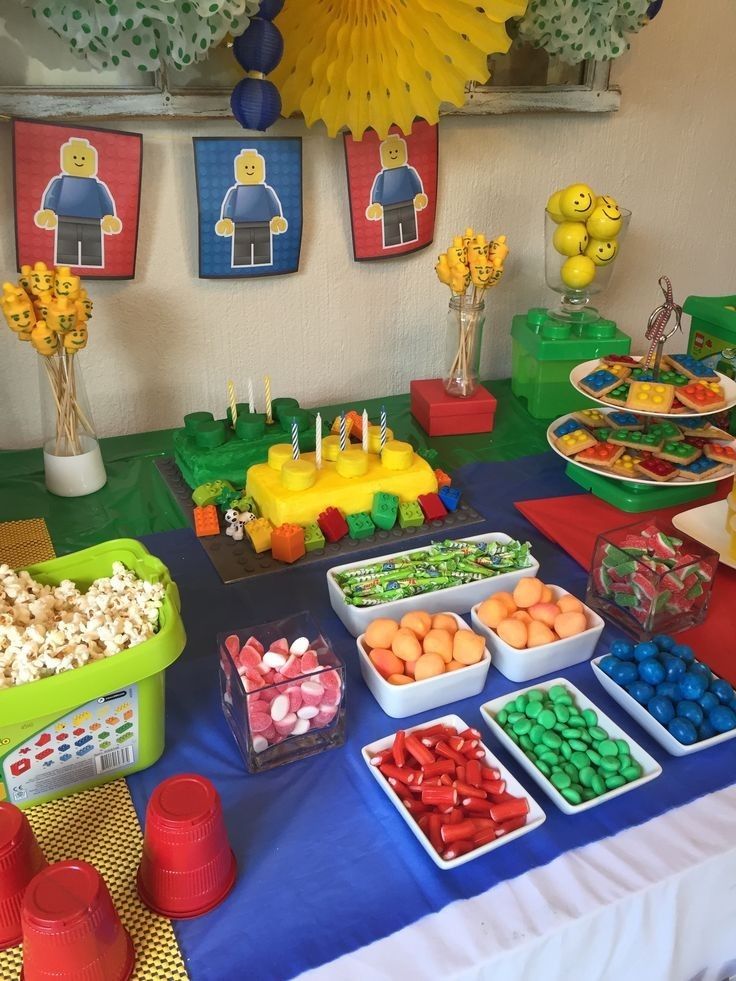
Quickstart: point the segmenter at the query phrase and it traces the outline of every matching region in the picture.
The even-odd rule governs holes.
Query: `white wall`
[[[681,301],[690,293],[721,294],[736,291],[736,186],[733,175],[736,152],[736,59],[733,55],[736,7],[732,0],[710,0],[694,17],[686,0],[667,0],[658,19],[635,39],[633,49],[614,65],[614,79],[623,89],[622,111],[605,117],[572,115],[447,118],[441,122],[439,199],[435,247],[407,258],[373,264],[352,262],[342,142],[329,140],[319,127],[307,132],[299,121],[285,121],[273,127],[273,135],[304,135],[304,232],[300,272],[292,276],[232,283],[198,280],[192,135],[238,135],[235,122],[177,123],[126,121],[122,126],[144,133],[144,180],[137,278],[132,282],[91,284],[95,314],[83,366],[100,434],[111,435],[177,425],[186,411],[223,408],[227,378],[234,377],[243,391],[245,378],[271,373],[274,393],[294,395],[306,405],[406,391],[411,378],[437,376],[443,369],[447,294],[432,272],[436,254],[467,223],[491,233],[507,232],[512,250],[504,281],[494,294],[484,352],[484,374],[495,378],[509,375],[511,314],[554,300],[543,280],[543,208],[550,191],[580,178],[613,195],[634,214],[610,289],[599,298],[602,311],[639,340],[650,310],[661,301],[656,279],[667,272]],[[40,440],[37,369],[29,350],[3,331],[0,342],[0,447],[36,446]],[[15,275],[9,126],[0,125],[0,278]]]

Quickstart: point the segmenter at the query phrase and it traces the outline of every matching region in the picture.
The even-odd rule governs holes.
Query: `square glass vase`
[[[677,530],[667,520],[650,518],[603,533],[597,537],[589,575],[585,603],[604,617],[616,623],[638,640],[645,640],[656,634],[674,634],[702,622],[707,614],[713,580],[719,561],[718,553]]]
[[[345,666],[308,612],[301,612],[279,620],[218,635],[220,693],[222,709],[249,773],[258,773],[340,746],[345,742]],[[285,657],[284,676],[278,667],[270,667],[261,660],[269,653],[276,656],[267,659],[276,662]],[[248,642],[254,639],[264,647],[258,666],[258,646]]]

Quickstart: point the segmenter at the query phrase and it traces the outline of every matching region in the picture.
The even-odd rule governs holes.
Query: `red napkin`
[[[558,544],[585,568],[589,569],[597,536],[605,531],[638,521],[662,517],[668,519],[685,509],[683,505],[649,512],[643,515],[627,514],[591,495],[572,496],[516,502],[515,507],[538,529],[547,537]],[[713,587],[708,615],[702,624],[677,635],[678,639],[691,644],[699,658],[707,663],[717,673],[736,685],[736,632],[733,612],[736,607],[736,571],[720,563]],[[695,506],[724,498],[731,487],[730,482],[721,481],[715,493]]]

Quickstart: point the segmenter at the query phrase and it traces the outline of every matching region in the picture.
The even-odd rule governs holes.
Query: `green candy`
[[[588,744],[592,743],[593,741],[588,730],[584,729],[579,731],[578,738]]]
[[[620,764],[618,759],[614,757],[603,757],[598,768],[606,775],[610,775],[619,772],[620,768]]]
[[[524,716],[521,716],[518,720],[512,723],[513,732],[520,736],[528,734],[531,730],[532,724],[530,720]]]
[[[530,731],[529,735],[533,743],[537,744],[537,743],[541,742],[543,737],[546,732],[543,726],[538,724],[533,725]]]
[[[620,774],[626,781],[631,781],[639,779],[642,774],[642,768],[638,763],[634,762],[630,765],[621,769]]]
[[[564,687],[560,685],[554,685],[548,690],[547,695],[552,702],[558,702],[562,697],[567,697],[568,693]]]
[[[528,701],[542,703],[544,699],[544,694],[541,690],[533,689],[527,692],[527,697]]]
[[[598,718],[596,712],[589,708],[585,708],[581,714],[587,726],[592,727],[597,727]]]
[[[615,741],[607,738],[599,741],[597,746],[597,750],[603,757],[613,757],[618,756],[619,749]]]
[[[557,772],[552,774],[551,778],[551,782],[558,790],[562,791],[571,786],[571,780],[569,776],[563,772]]]
[[[566,728],[561,731],[561,735],[566,739],[577,739],[579,736],[579,730],[576,728]]]
[[[587,755],[591,763],[595,766],[599,766],[602,758],[598,752],[594,749],[588,748],[586,751],[586,755]]]
[[[545,729],[550,730],[552,729],[557,721],[553,711],[549,709],[544,709],[537,718],[537,720]]]
[[[584,788],[592,788],[593,779],[595,776],[595,770],[589,766],[585,766],[580,771],[580,781]]]
[[[556,733],[552,731],[545,731],[542,737],[542,742],[549,748],[555,750],[559,749],[563,742],[560,736]]]
[[[577,752],[584,752],[587,748],[587,744],[582,740],[577,738],[573,738],[568,740],[570,747]]]
[[[563,772],[567,773],[571,780],[578,780],[578,769],[571,763],[573,762],[569,762],[562,765]]]
[[[561,791],[563,796],[570,804],[579,805],[582,801],[582,795],[572,787],[567,787]]]
[[[510,712],[508,716],[508,721],[513,725],[521,719],[526,717],[525,713],[515,710]]]
[[[559,757],[556,753],[551,750],[546,750],[539,753],[539,758],[541,759],[550,766],[555,766],[559,764]]]
[[[544,774],[545,776],[549,777],[551,772],[550,767],[542,760],[538,758],[535,764],[538,770]]]
[[[560,752],[563,757],[566,761],[569,761],[573,752],[571,748],[567,742],[563,742],[560,748]]]
[[[571,715],[568,721],[568,725],[579,730],[586,728],[586,723],[582,716],[578,715]]]
[[[529,754],[534,752],[534,745],[532,741],[528,735],[522,734],[520,737],[520,746]]]
[[[586,802],[593,799],[597,796],[595,792],[589,787],[585,787],[582,792],[582,797],[584,802]]]
[[[552,707],[558,721],[562,723],[567,723],[570,717],[570,712],[566,705],[557,703]]]
[[[527,704],[525,711],[528,718],[532,719],[536,719],[542,710],[542,704],[538,701],[530,700]]]
[[[620,766],[620,771],[623,772],[623,770],[632,765],[632,760],[630,756],[626,754],[620,754],[618,758]]]
[[[605,784],[603,779],[600,775],[596,773],[593,778],[591,784],[591,788],[595,793],[597,797],[604,793],[605,789]]]
[[[615,774],[605,778],[605,785],[609,790],[613,790],[623,786],[628,782],[622,774]]]
[[[512,729],[507,729],[506,732],[510,739],[517,745],[519,745],[519,738],[516,734]]]
[[[578,771],[589,766],[589,760],[585,752],[577,751],[572,753],[570,762]]]
[[[600,741],[608,738],[606,731],[594,724],[588,728],[588,732],[591,738],[595,741]]]
[[[507,722],[508,718],[508,713],[506,709],[501,709],[496,716],[496,720],[499,724],[503,726]]]
[[[626,755],[630,755],[630,747],[628,743],[625,739],[614,739],[615,742],[618,748],[619,756]]]
[[[516,701],[516,710],[521,713],[525,712],[528,700],[524,694],[517,696]]]

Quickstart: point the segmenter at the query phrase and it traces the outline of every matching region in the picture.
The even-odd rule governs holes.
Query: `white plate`
[[[493,664],[496,669],[511,681],[524,682],[553,672],[557,672],[588,659],[592,656],[604,626],[604,621],[596,612],[583,604],[585,614],[590,627],[580,634],[537,647],[526,649],[516,649],[502,640],[494,630],[484,625],[477,615],[479,603],[471,609],[471,621],[474,629],[485,637],[492,654]],[[560,587],[552,585],[553,602],[569,592]]]
[[[706,412],[670,413],[653,412],[637,409],[628,409],[628,411],[634,411],[638,414],[665,417],[674,422],[678,418],[685,418],[707,416],[722,412],[736,404],[736,382],[725,375],[717,372],[719,382],[724,392],[726,405]],[[578,365],[570,372],[570,382],[578,392],[593,401],[610,408],[618,408],[591,394],[581,388],[579,384],[582,379],[596,370],[602,359],[596,358]],[[641,356],[634,356],[639,361],[643,360]],[[621,407],[623,409],[627,409],[626,405]]]
[[[644,476],[630,477],[602,467],[595,467],[579,461],[573,457],[564,455],[555,444],[554,430],[568,419],[572,418],[572,413],[557,419],[547,429],[547,440],[551,448],[561,457],[569,463],[596,474],[620,481],[651,485],[664,488],[671,486],[693,486],[718,482],[725,479],[732,479],[736,474],[736,469],[732,467],[728,468],[719,475],[697,481],[686,478],[673,478],[667,481],[657,481]],[[728,444],[736,450],[736,440]],[[676,417],[671,417],[668,421],[676,422]],[[580,423],[582,429],[585,425]],[[612,411],[617,411],[610,407]]]
[[[408,611],[418,609],[433,613],[448,611],[456,613],[466,613],[477,603],[492,593],[511,589],[522,576],[536,576],[539,564],[530,553],[530,565],[524,569],[503,573],[494,577],[447,588],[370,607],[357,607],[347,603],[335,577],[343,572],[400,556],[425,551],[432,545],[426,545],[420,548],[411,549],[333,567],[326,573],[331,606],[353,637],[363,634],[369,623],[378,617],[388,617],[398,620]],[[512,540],[508,535],[496,532],[473,536],[459,536],[457,540],[476,542],[496,542],[507,543]]]
[[[364,634],[356,639],[361,673],[366,684],[385,713],[393,718],[402,718],[420,713],[479,694],[484,689],[491,661],[491,654],[486,646],[481,661],[454,671],[404,685],[392,685],[379,673],[369,658],[364,646]],[[472,629],[457,614],[449,612],[462,631]]]
[[[446,870],[455,868],[513,841],[541,826],[546,819],[545,813],[537,802],[519,782],[491,753],[485,744],[480,744],[485,752],[484,765],[499,770],[508,792],[517,797],[522,796],[526,797],[529,803],[527,822],[524,826],[472,851],[451,860],[446,860],[437,853],[431,843],[378,768],[370,764],[371,757],[382,750],[389,748],[393,743],[394,733],[362,748],[361,753],[364,761],[383,790],[392,802],[426,852],[439,868]],[[461,732],[469,726],[459,717],[451,714],[405,729],[407,735],[417,729],[423,729],[439,724],[453,726]]]
[[[481,712],[488,726],[507,751],[521,764],[564,813],[577,814],[637,788],[662,774],[662,766],[652,757],[623,730],[567,679],[557,678],[524,688],[495,699],[481,706]],[[642,767],[642,777],[578,805],[570,804],[539,769],[531,762],[522,749],[513,742],[495,718],[498,712],[515,697],[532,689],[547,691],[555,685],[562,685],[572,695],[576,705],[581,710],[588,708],[593,709],[598,717],[598,725],[605,730],[610,738],[626,740],[630,746],[632,759]]]
[[[647,709],[633,698],[625,689],[620,686],[599,667],[604,654],[591,662],[596,677],[608,694],[624,708],[640,726],[644,729],[673,756],[683,756],[698,752],[736,737],[736,729],[716,735],[690,745],[686,745],[678,741],[668,730],[649,713]]]
[[[679,530],[704,545],[718,552],[722,563],[736,570],[736,558],[731,555],[730,542],[730,536],[725,527],[728,510],[727,501],[724,499],[679,513],[672,518],[673,525]]]

